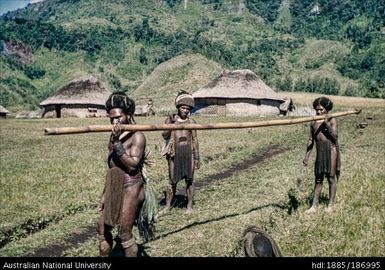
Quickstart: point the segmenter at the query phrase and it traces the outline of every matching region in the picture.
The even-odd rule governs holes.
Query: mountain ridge
[[[78,76],[85,75],[96,75],[113,91],[120,89],[129,93],[137,93],[145,79],[161,64],[180,55],[200,55],[224,69],[250,69],[263,79],[273,89],[281,91],[302,91],[315,93],[385,98],[385,35],[380,30],[385,24],[381,11],[385,9],[385,4],[377,1],[343,1],[335,2],[309,0],[273,1],[266,3],[260,0],[246,1],[209,0],[195,1],[158,0],[134,1],[114,0],[110,1],[72,0],[46,0],[16,11],[7,13],[0,17],[0,40],[30,47],[33,54],[33,63],[22,63],[17,58],[4,54],[4,48],[0,54],[0,67],[2,71],[0,78],[0,105],[16,110],[24,107],[37,108],[40,101],[54,94],[56,90]],[[186,87],[181,79],[177,87]],[[181,69],[181,74],[174,74],[176,78],[183,78]],[[186,85],[193,91],[196,87]],[[165,92],[173,92],[174,87]],[[312,12],[317,3],[318,9]],[[153,89],[155,95],[161,95]]]

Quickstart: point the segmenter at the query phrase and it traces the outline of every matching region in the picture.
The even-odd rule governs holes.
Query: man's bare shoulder
[[[140,131],[137,131],[132,134],[132,139],[135,140],[144,140],[146,139],[144,133]]]
[[[190,123],[194,123],[195,124],[196,123],[195,119],[194,119],[190,117],[190,119],[189,117]]]
[[[333,123],[337,123],[337,119],[335,117],[331,117],[330,119],[329,117],[329,122]]]
[[[170,123],[175,122],[177,114],[170,114],[166,117],[165,122],[166,123]]]

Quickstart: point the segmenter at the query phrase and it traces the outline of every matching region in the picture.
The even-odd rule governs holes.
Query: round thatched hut
[[[6,118],[6,117],[9,112],[9,111],[2,106],[0,104],[0,118]]]
[[[55,117],[59,118],[64,117],[78,117],[82,118],[89,117],[103,117],[107,115],[105,109],[105,103],[111,93],[96,77],[92,76],[88,77],[83,77],[72,81],[58,90],[57,94],[39,103],[44,108],[43,117]]]
[[[235,70],[225,72],[216,78],[210,83],[193,94],[195,101],[195,106],[193,113],[204,115],[242,116],[251,115],[279,115],[280,111],[279,108],[280,104],[284,102],[284,99],[278,95],[275,91],[268,86],[254,73],[250,70]]]

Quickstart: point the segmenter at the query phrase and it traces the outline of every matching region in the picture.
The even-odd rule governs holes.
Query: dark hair
[[[135,101],[130,98],[123,92],[115,92],[110,95],[106,102],[105,107],[107,112],[114,108],[120,108],[126,114],[130,115],[134,115],[135,109]]]
[[[266,232],[256,226],[249,226],[243,233],[243,241],[245,256],[248,257],[281,257],[282,255],[280,250],[277,244],[273,238]]]
[[[317,106],[320,105],[326,109],[327,111],[331,111],[333,107],[333,102],[329,99],[325,97],[320,97],[316,99],[315,99],[313,103],[313,107],[315,110]]]

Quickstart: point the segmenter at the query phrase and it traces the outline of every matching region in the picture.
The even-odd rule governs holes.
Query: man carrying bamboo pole
[[[331,212],[335,201],[337,182],[336,178],[338,179],[340,171],[340,154],[338,144],[337,122],[335,117],[328,117],[327,114],[332,110],[333,106],[332,101],[325,97],[320,97],[314,100],[313,105],[317,115],[326,115],[326,119],[311,122],[310,131],[305,157],[303,161],[303,165],[307,166],[310,154],[315,142],[316,146],[316,157],[314,170],[315,176],[315,180],[314,195],[312,205],[313,206],[304,213],[314,213],[318,207],[320,194],[321,194],[323,186],[323,181],[325,176],[327,177],[329,184],[329,203],[326,212]]]
[[[196,130],[167,130],[162,132],[163,137],[167,143],[162,154],[165,155],[168,162],[169,174],[169,183],[166,194],[166,207],[158,215],[162,215],[168,212],[171,207],[172,201],[175,195],[177,183],[181,180],[185,178],[186,186],[186,190],[188,202],[187,205],[187,213],[191,213],[193,209],[194,183],[193,182],[194,170],[199,169],[200,165],[199,148]],[[195,121],[190,116],[190,112],[194,105],[194,101],[193,96],[182,90],[175,99],[175,105],[178,111],[178,114],[169,115],[165,122],[167,124],[175,124],[177,125],[195,123]]]
[[[121,124],[131,125],[135,124],[133,116],[135,109],[135,102],[122,92],[118,92],[110,95],[106,103],[106,109],[112,125],[112,131],[109,142],[108,168],[109,168],[103,193],[99,208],[101,214],[97,227],[97,231],[99,238],[99,250],[102,257],[108,256],[113,244],[111,231],[114,226],[119,226],[120,241],[126,257],[136,257],[138,249],[132,230],[135,222],[137,224],[140,234],[146,239],[152,236],[154,227],[153,226],[154,218],[156,214],[156,200],[151,201],[151,191],[148,187],[148,181],[144,169],[144,164],[146,160],[145,148],[146,146],[146,139],[143,133],[138,131],[130,131],[122,132]]]

